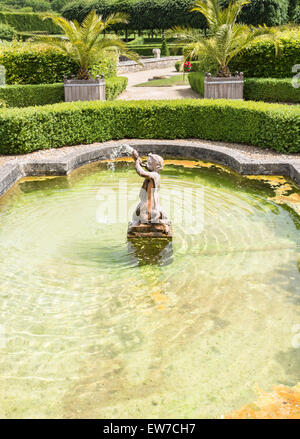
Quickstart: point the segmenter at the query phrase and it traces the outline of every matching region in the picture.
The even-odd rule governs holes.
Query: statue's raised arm
[[[147,171],[143,168],[142,162],[137,151],[135,150],[133,150],[132,155],[135,161],[136,170],[138,174],[139,175],[144,178],[150,179],[153,178],[152,173]],[[145,165],[144,167],[146,167]]]

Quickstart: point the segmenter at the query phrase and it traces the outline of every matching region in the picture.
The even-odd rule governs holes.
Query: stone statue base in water
[[[161,238],[171,240],[172,238],[172,231],[170,223],[166,229],[165,224],[145,224],[133,225],[130,221],[128,228],[127,237],[131,239],[134,238]]]
[[[135,161],[137,174],[145,178],[140,193],[140,201],[132,217],[132,222],[129,223],[127,237],[131,239],[136,238],[161,238],[171,240],[172,238],[172,233],[171,224],[161,206],[160,205],[159,197],[160,179],[160,172],[163,167],[163,159],[159,155],[149,154],[147,162],[144,166],[137,151],[133,149],[132,154]]]

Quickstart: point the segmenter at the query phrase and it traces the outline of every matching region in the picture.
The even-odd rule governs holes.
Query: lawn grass
[[[135,87],[169,87],[177,85],[187,85],[189,84],[188,79],[188,75],[186,74],[182,74],[178,75],[175,75],[170,77],[166,79],[162,79],[147,81],[147,82],[135,85]]]

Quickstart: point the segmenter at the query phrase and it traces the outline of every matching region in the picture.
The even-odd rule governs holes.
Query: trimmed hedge
[[[78,71],[77,65],[64,54],[48,48],[40,48],[34,47],[29,44],[23,44],[23,48],[10,48],[4,49],[0,55],[0,63],[6,68],[6,84],[30,84],[53,83],[63,82],[64,75],[70,76]]]
[[[224,100],[215,101],[209,100],[182,100],[178,101],[142,101],[86,102],[64,103],[41,107],[31,107],[24,109],[0,109],[0,154],[19,154],[41,149],[61,147],[67,145],[86,144],[124,138],[165,139],[194,138],[250,144],[264,148],[272,148],[278,151],[291,153],[300,152],[300,108],[295,106]]]
[[[38,13],[26,12],[6,12],[0,11],[0,23],[8,24],[13,27],[18,31],[43,31],[52,34],[57,34],[61,33],[61,29],[57,26],[49,19],[43,21],[43,15]]]
[[[129,49],[137,53],[138,55],[148,57],[153,57],[153,49],[156,48],[160,48],[161,45],[159,44],[155,44],[151,45],[133,45],[127,46],[131,48]]]
[[[300,88],[293,88],[292,83],[290,78],[283,79],[269,78],[246,78],[244,86],[244,99],[250,100],[272,102],[300,103]]]
[[[7,84],[36,84],[49,83],[47,84],[62,82],[65,75],[69,77],[76,74],[78,70],[77,64],[66,55],[60,52],[44,46],[40,47],[25,43],[20,46],[5,48],[0,55],[0,63],[6,68],[6,80]],[[93,75],[104,74],[106,78],[116,75],[117,58],[112,56],[101,60],[98,64],[93,67],[92,72]]]
[[[99,15],[106,17],[115,12],[124,12],[129,14],[130,18],[129,25],[121,23],[115,26],[115,29],[145,30],[156,29],[168,29],[176,25],[197,27],[205,27],[205,19],[200,13],[191,13],[190,10],[196,0],[102,0],[92,0],[88,2],[85,0],[77,0],[67,4],[62,11],[62,15],[68,19],[82,21],[91,10],[95,9]]]
[[[122,92],[126,89],[128,81],[128,77],[112,77],[114,78],[110,78],[106,79],[106,99],[109,100],[113,100]]]
[[[292,86],[292,82],[290,78],[281,79],[271,78],[245,78],[244,87],[244,98],[247,100],[271,102],[300,103],[300,88],[295,88]],[[203,97],[204,95],[204,73],[198,72],[189,73],[188,78],[191,88]]]
[[[0,87],[0,101],[2,100],[6,103],[8,107],[19,107],[38,106],[57,103],[64,101],[64,86],[62,82],[57,84],[22,85],[13,85],[4,87]],[[113,100],[126,88],[128,80],[126,77],[115,77],[106,79],[106,100]]]
[[[43,105],[52,104],[64,101],[64,88],[63,84],[43,84],[41,85],[11,85],[4,87],[0,87],[0,99],[2,99],[6,102],[8,107],[23,107],[39,105]]]
[[[252,0],[249,4],[245,5],[238,20],[246,24],[251,24],[255,26],[265,24],[269,26],[275,26],[287,23],[289,20],[288,14],[289,4],[289,0]],[[223,6],[228,6],[230,0],[222,0]]]
[[[204,95],[204,78],[205,74],[202,72],[192,72],[188,74],[188,80],[190,85],[192,89],[198,93],[202,98]]]
[[[292,67],[300,62],[300,33],[291,33],[291,35],[283,36],[279,38],[281,49],[281,54],[276,57],[274,44],[272,42],[262,41],[257,42],[247,49],[244,50],[232,60],[229,67],[233,71],[242,71],[244,75],[249,77],[274,78],[285,78],[293,76]]]
[[[3,23],[0,23],[0,40],[2,40],[11,41],[12,39],[17,37],[18,35],[17,31],[11,26],[7,24]]]
[[[131,50],[137,53],[141,56],[153,57],[153,49],[156,48],[162,49],[162,44],[156,44],[148,45],[144,44],[146,45],[130,45],[130,50]],[[170,55],[182,55],[183,49],[183,47],[178,47],[178,45],[168,43],[168,47],[169,49]],[[161,56],[166,56],[162,54],[161,52]]]
[[[129,25],[119,24],[118,28],[124,29],[124,28],[140,30],[149,29],[168,29],[177,26],[189,26],[197,28],[204,28],[206,25],[206,19],[200,14],[195,12],[191,13],[190,11],[196,0],[95,0],[77,0],[67,3],[62,12],[63,16],[69,19],[81,21],[92,9],[96,9],[100,15],[107,16],[117,11],[129,13],[130,17]],[[288,22],[288,10],[289,0],[252,0],[250,4],[245,6],[240,17],[240,21],[244,23],[256,25],[261,24],[266,24],[270,26],[284,24]],[[221,0],[224,6],[228,6],[229,0]]]

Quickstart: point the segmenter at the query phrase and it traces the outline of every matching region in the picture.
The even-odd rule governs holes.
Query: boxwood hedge
[[[293,87],[291,78],[280,79],[274,78],[245,78],[244,87],[244,99],[248,100],[270,102],[300,103],[300,88],[295,88]],[[204,73],[198,72],[189,73],[188,78],[191,88],[203,97],[204,95]]]
[[[295,76],[291,69],[294,65],[299,64],[300,56],[300,34],[295,32],[288,33],[279,38],[280,46],[280,54],[276,56],[274,43],[266,41],[258,41],[250,47],[244,50],[234,58],[230,64],[230,68],[233,72],[237,70],[243,72],[246,77],[285,78]]]
[[[39,13],[29,12],[8,12],[0,11],[0,23],[5,23],[13,26],[16,30],[21,31],[43,31],[52,34],[56,34],[61,33],[61,29],[50,20],[43,20],[43,15]]]
[[[8,107],[23,107],[52,104],[62,102],[64,101],[64,87],[63,83],[59,83],[55,84],[22,85],[13,85],[4,87],[0,87],[0,99],[6,103]],[[126,88],[128,80],[126,77],[114,77],[106,79],[106,96],[107,100],[113,100]]]
[[[300,103],[300,88],[293,88],[291,78],[280,79],[272,78],[246,78],[244,86],[244,99],[250,100],[272,102]]]
[[[76,63],[65,54],[45,46],[38,46],[25,43],[23,44],[4,48],[0,53],[0,64],[4,66],[6,70],[6,80],[7,84],[28,84],[57,83],[63,81],[65,75],[69,77],[78,72],[78,67]],[[108,56],[103,58],[91,69],[94,76],[98,74],[104,74],[106,78],[116,75],[117,64],[117,60],[115,56]]]
[[[225,100],[214,101],[210,100],[182,100],[178,101],[149,101],[81,102],[57,104],[41,107],[29,107],[25,109],[0,109],[0,154],[19,154],[41,149],[61,147],[67,145],[86,144],[124,138],[163,139],[194,138],[243,143],[290,153],[300,152],[300,109],[296,106]]]
[[[204,97],[204,73],[202,72],[192,72],[188,74],[188,78],[189,82],[190,85],[193,90],[200,94],[201,97]]]

